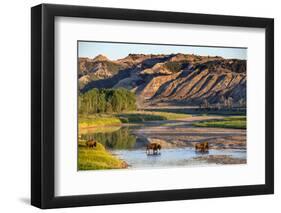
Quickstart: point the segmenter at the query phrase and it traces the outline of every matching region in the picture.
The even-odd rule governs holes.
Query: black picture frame
[[[31,8],[31,125],[31,204],[42,209],[51,208],[114,204],[148,202],[205,198],[216,198],[220,197],[270,194],[274,193],[274,19],[262,18],[200,14],[157,11],[122,9],[96,7],[55,5],[51,4],[42,4]],[[191,24],[264,28],[266,33],[265,63],[266,103],[266,108],[265,112],[266,116],[265,157],[265,184],[259,185],[232,186],[209,188],[187,189],[122,193],[63,196],[57,197],[54,195],[55,183],[54,157],[55,143],[54,137],[55,131],[55,107],[54,62],[55,58],[54,33],[54,21],[57,16],[69,17],[92,18],[154,22]]]

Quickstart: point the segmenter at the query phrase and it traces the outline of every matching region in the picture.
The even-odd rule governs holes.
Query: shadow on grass
[[[119,114],[118,117],[121,121],[123,123],[135,123],[148,121],[167,120],[167,118],[163,116],[159,115],[147,114],[136,113],[138,114],[131,113],[127,113],[125,114]]]

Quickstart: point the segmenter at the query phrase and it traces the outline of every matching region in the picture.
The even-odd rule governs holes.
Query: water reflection
[[[93,139],[102,144],[107,148],[110,149],[130,149],[134,148],[136,141],[136,136],[130,134],[130,131],[128,127],[124,127],[117,129],[119,130],[112,131],[112,129],[107,129],[106,127],[102,129],[95,129],[91,131],[81,133],[81,139],[84,140]]]
[[[81,140],[86,140],[93,139],[102,144],[113,154],[117,156],[128,164],[130,168],[168,167],[179,166],[207,165],[216,164],[246,164],[246,149],[241,149],[238,142],[237,147],[230,147],[223,149],[211,149],[207,152],[197,152],[194,148],[194,144],[189,142],[195,141],[201,139],[204,137],[209,140],[209,129],[203,129],[199,132],[187,126],[176,128],[172,125],[167,127],[159,126],[159,124],[155,124],[155,126],[136,125],[126,126],[111,126],[90,128],[84,129],[79,131]],[[146,150],[146,145],[149,143],[158,143],[162,145],[161,154],[157,155],[147,155]],[[221,133],[224,137],[229,135],[228,131]],[[220,139],[221,135],[216,135],[218,142]]]

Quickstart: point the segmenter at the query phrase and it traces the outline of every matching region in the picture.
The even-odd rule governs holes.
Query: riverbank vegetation
[[[99,127],[104,126],[117,126],[122,124],[121,120],[117,117],[113,115],[108,114],[104,114],[88,115],[79,114],[78,121],[79,119],[79,128]]]
[[[246,129],[246,116],[230,116],[232,117],[228,117],[221,120],[211,120],[194,123],[193,125],[199,127],[210,127],[227,128],[244,129]]]
[[[170,120],[175,120],[177,119],[189,117],[191,115],[177,113],[161,112],[156,112],[158,111],[153,112],[149,111],[132,111],[134,112],[122,113],[117,115],[117,116],[121,121],[123,123],[137,123],[149,121],[153,121]]]
[[[79,140],[78,159],[78,170],[90,170],[111,169],[117,169],[126,168],[127,166],[126,162],[113,155],[108,151],[105,148],[101,143],[97,143],[97,146],[94,148],[88,148],[83,140]]]
[[[141,111],[129,111],[131,112],[115,113],[107,114],[103,113],[86,115],[82,114],[79,114],[79,128],[83,128],[107,126],[118,126],[122,124],[123,123],[138,123],[150,121],[172,120],[174,120],[189,117],[190,115],[178,113],[161,112]]]
[[[111,127],[105,127],[103,132],[99,131],[88,132],[84,134],[81,134],[81,140],[85,140],[86,141],[90,139],[92,139],[98,142],[103,145],[106,149],[115,149],[113,150],[120,149],[129,149],[133,148],[136,142],[136,136],[131,134],[128,127],[123,127],[118,129],[114,131],[108,131],[105,129],[110,128],[111,130]]]
[[[150,111],[137,111],[136,101],[136,97],[134,93],[130,91],[123,88],[118,89],[93,89],[83,94],[79,94],[78,100],[79,122],[79,128],[84,128],[98,126],[117,126],[123,123],[137,123],[149,121],[164,120],[170,120],[184,118],[190,115],[178,113]]]

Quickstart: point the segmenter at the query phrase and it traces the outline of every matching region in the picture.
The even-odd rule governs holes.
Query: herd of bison
[[[160,151],[162,147],[161,146],[159,143],[148,143],[146,147],[146,154],[149,155],[157,155],[161,154]],[[200,142],[195,144],[195,152],[207,153],[209,150],[209,146],[208,142]],[[93,139],[91,139],[86,142],[86,146],[89,148],[95,148],[97,146],[97,142]]]

